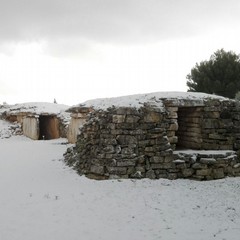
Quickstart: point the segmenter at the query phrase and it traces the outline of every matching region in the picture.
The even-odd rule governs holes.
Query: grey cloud
[[[65,57],[70,57],[72,58],[82,56],[80,57],[94,55],[96,54],[96,50],[93,46],[95,45],[90,41],[85,40],[87,39],[75,38],[70,38],[64,37],[66,38],[60,38],[52,39],[45,44],[44,51],[50,55],[57,57],[62,57],[67,58]]]
[[[0,38],[0,42],[9,41],[26,41],[43,40],[50,41],[58,39],[84,39],[99,42],[134,43],[180,37],[196,34],[202,31],[210,30],[217,24],[232,24],[238,21],[239,9],[239,0],[203,0],[199,1],[185,0],[1,0],[0,5],[0,27],[1,31]]]

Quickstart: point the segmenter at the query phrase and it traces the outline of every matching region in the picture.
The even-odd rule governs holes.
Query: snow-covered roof
[[[213,99],[226,100],[228,99],[220,96],[207,94],[206,93],[192,92],[153,92],[155,93],[139,94],[126,96],[110,98],[101,98],[87,101],[82,103],[75,106],[73,107],[91,107],[95,109],[106,109],[113,106],[118,107],[132,107],[139,108],[145,104],[148,103],[157,107],[162,108],[163,104],[162,100],[167,99],[171,100],[184,101],[188,100],[191,101],[202,102],[207,99]]]
[[[14,114],[22,112],[27,112],[35,114],[45,114],[43,113],[52,114],[58,114],[65,111],[69,108],[69,106],[60,104],[49,103],[45,102],[32,102],[28,103],[24,103],[12,105],[9,105],[4,107],[0,110],[1,112],[6,111],[12,113],[10,114]]]

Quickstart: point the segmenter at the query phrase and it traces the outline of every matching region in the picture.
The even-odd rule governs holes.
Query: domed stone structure
[[[240,147],[240,103],[236,101],[213,95],[198,93],[161,93],[155,93],[129,96],[107,99],[92,100],[69,109],[75,119],[80,116],[81,120],[79,124],[80,130],[74,147],[65,154],[66,162],[74,167],[79,173],[95,179],[124,178],[167,178],[171,179],[182,178],[192,178],[202,180],[217,179],[226,176],[240,176],[240,168],[237,153]]]

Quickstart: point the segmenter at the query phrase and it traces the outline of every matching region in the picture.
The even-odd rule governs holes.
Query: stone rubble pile
[[[21,124],[15,123],[6,123],[5,126],[0,129],[0,139],[10,138],[11,136],[16,135],[14,136],[18,135],[22,135],[22,131]]]

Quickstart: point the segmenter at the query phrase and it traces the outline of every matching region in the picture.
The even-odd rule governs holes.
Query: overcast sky
[[[72,105],[92,98],[107,97],[161,91],[186,91],[186,76],[197,62],[208,59],[216,50],[222,48],[240,53],[240,0],[234,0],[82,0],[0,0],[0,104],[4,102],[13,103],[40,101],[52,102],[55,97],[57,102]]]

